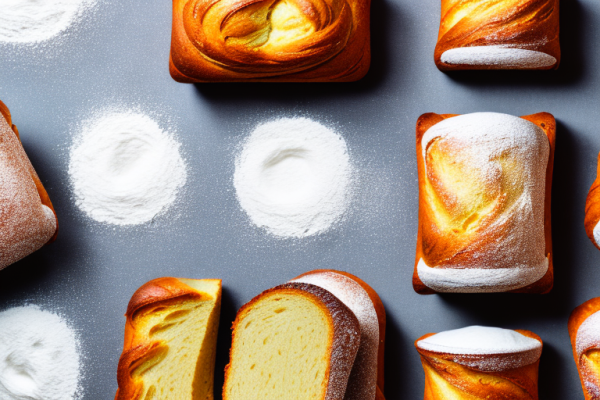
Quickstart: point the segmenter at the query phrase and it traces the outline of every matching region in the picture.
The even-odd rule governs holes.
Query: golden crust
[[[263,43],[256,43],[256,36],[265,31],[270,31],[270,12],[277,2],[273,0],[258,1],[254,0],[173,0],[173,13],[171,51],[169,64],[171,75],[176,81],[185,83],[202,82],[247,81],[292,82],[346,82],[359,80],[367,73],[370,63],[370,0],[296,0],[290,1],[313,26],[314,32],[282,45],[271,48]]]
[[[511,290],[512,293],[548,293],[553,287],[553,267],[551,225],[551,198],[552,180],[556,133],[556,121],[550,113],[539,113],[532,115],[520,117],[539,126],[544,132],[548,138],[550,146],[550,150],[546,174],[544,214],[544,228],[546,248],[545,252],[548,256],[548,269],[545,275],[537,281],[523,288]],[[425,166],[422,157],[422,150],[421,141],[427,130],[443,120],[457,116],[456,114],[442,114],[428,113],[421,116],[417,122],[416,131],[417,151],[417,161],[419,181],[419,220],[417,240],[417,245],[413,278],[413,286],[415,291],[420,294],[432,294],[436,292],[424,284],[418,276],[417,267],[420,259],[424,257],[423,246],[424,233],[422,227],[422,223],[427,220],[427,209],[423,195],[425,188]],[[452,243],[447,244],[450,248]]]
[[[430,332],[416,340],[414,344],[420,356],[425,372],[425,385],[424,400],[442,400],[446,398],[441,390],[434,382],[431,375],[435,374],[461,392],[456,399],[470,400],[475,399],[498,400],[504,399],[525,400],[538,400],[538,379],[539,359],[533,363],[528,365],[496,372],[483,371],[454,362],[461,357],[454,354],[433,352],[421,349],[416,345],[419,341],[436,334]],[[540,337],[531,331],[523,330],[514,330],[524,335],[543,343]],[[510,357],[511,352],[505,356]]]
[[[138,400],[143,388],[143,383],[132,379],[132,372],[145,361],[153,358],[165,349],[165,344],[158,341],[151,341],[134,326],[134,320],[137,314],[147,308],[155,308],[194,299],[201,300],[211,298],[205,293],[197,290],[185,284],[177,278],[165,277],[152,280],[141,286],[132,296],[127,308],[123,351],[118,364],[117,373],[118,388],[114,400]],[[215,281],[221,284],[221,280],[211,280],[207,279],[203,281]],[[218,297],[222,296],[219,289]]]
[[[56,212],[55,211],[51,201],[47,192],[32,165],[28,163],[27,167],[29,170],[32,179],[35,184],[37,190],[42,204],[50,208],[56,217]],[[13,124],[11,115],[9,110],[7,106],[0,100],[0,114],[11,128],[19,140],[19,143],[21,143],[19,133],[17,127]],[[54,234],[48,241],[45,245],[52,243],[56,238],[58,234],[58,219],[56,218],[56,230]]]
[[[576,349],[576,341],[579,328],[588,317],[597,312],[600,311],[600,296],[589,300],[574,309],[571,314],[568,321],[568,330],[572,347],[573,358],[577,367],[581,383],[585,398],[585,400],[594,400],[594,397],[587,391],[583,375],[583,367],[579,356]]]
[[[598,156],[597,176],[590,189],[586,200],[585,213],[585,218],[584,222],[586,233],[589,238],[596,247],[600,249],[599,245],[594,238],[594,229],[600,220],[600,152]]]
[[[264,291],[240,308],[232,325],[232,346],[230,350],[230,362],[225,368],[225,374],[223,394],[223,400],[228,400],[227,387],[230,376],[230,371],[233,360],[232,358],[236,344],[236,330],[244,315],[251,311],[255,305],[264,298],[279,293],[291,293],[305,297],[325,311],[330,317],[329,321],[333,326],[333,334],[328,345],[330,357],[326,374],[326,385],[325,394],[322,400],[343,400],[346,385],[360,344],[360,325],[353,312],[349,309],[339,300],[329,292],[317,286],[303,283],[287,283]]]
[[[366,291],[370,298],[376,311],[379,325],[379,342],[377,362],[378,366],[377,377],[377,381],[378,399],[384,399],[383,391],[384,389],[384,365],[385,343],[386,319],[386,314],[384,306],[377,292],[373,289],[365,282],[359,278],[347,272],[329,269],[317,269],[300,275],[293,279],[296,279],[316,273],[329,272],[340,274],[353,280],[361,286]]]
[[[447,64],[441,61],[442,54],[451,49],[476,46],[503,46],[535,51],[544,53],[553,57],[557,60],[555,64],[548,66],[526,69],[555,69],[559,67],[561,55],[559,39],[559,0],[506,0],[501,2],[484,0],[442,0],[442,7],[440,27],[434,58],[437,67],[442,71],[480,69],[499,69],[494,65]]]

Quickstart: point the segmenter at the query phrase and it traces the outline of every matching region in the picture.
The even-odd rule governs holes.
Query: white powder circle
[[[235,163],[234,185],[239,202],[253,223],[278,237],[305,237],[324,232],[341,219],[351,200],[351,186],[353,170],[345,141],[340,135],[319,123],[306,118],[282,118],[258,126],[245,141]]]
[[[81,133],[70,150],[69,174],[74,191],[76,204],[88,215],[96,221],[120,225],[133,225],[147,222],[168,209],[176,199],[178,193],[187,180],[186,166],[180,154],[180,145],[170,133],[161,129],[157,122],[147,115],[132,111],[108,112],[84,123]]]
[[[549,67],[557,63],[556,58],[548,54],[542,52],[503,46],[499,45],[492,45],[490,46],[477,46],[457,48],[451,49],[444,52],[441,57],[441,61],[445,63],[459,65],[490,66],[498,68],[514,68],[531,69]]]
[[[93,5],[94,0],[0,0],[0,42],[19,43],[33,43],[45,41],[54,37],[64,31],[78,19],[86,9]]]
[[[71,400],[75,398],[79,389],[80,369],[80,357],[78,351],[78,340],[74,332],[60,316],[40,309],[35,306],[27,306],[13,308],[0,313],[0,400]]]

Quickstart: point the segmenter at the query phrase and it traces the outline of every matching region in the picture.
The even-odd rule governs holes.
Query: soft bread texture
[[[558,68],[561,55],[559,39],[559,0],[442,0],[441,19],[437,45],[434,56],[437,67],[443,71],[477,69],[532,69],[541,70]]]
[[[310,399],[343,400],[349,376],[360,345],[360,325],[353,312],[329,292],[317,286],[303,283],[287,283],[261,293],[239,310],[233,325],[233,336],[229,364],[226,368],[223,400],[252,400],[275,399],[298,400]]]
[[[502,114],[488,113],[471,114],[464,116],[431,114],[422,115],[417,123],[417,158],[419,185],[419,225],[413,282],[414,290],[422,295],[440,292],[502,292],[545,293],[551,290],[553,283],[550,201],[555,140],[555,121],[552,115],[544,113],[518,118]]]
[[[598,159],[597,176],[590,189],[586,200],[585,213],[585,218],[584,222],[586,233],[594,245],[600,250],[600,171],[600,153]]]
[[[384,306],[376,292],[366,283],[356,276],[345,272],[333,270],[313,270],[295,278],[290,282],[301,282],[316,285],[330,292],[350,308],[358,319],[361,330],[360,346],[353,366],[344,400],[367,400],[371,399],[383,400],[384,378],[384,355],[386,316]]]
[[[600,297],[590,300],[575,308],[571,314],[568,323],[568,330],[573,351],[573,355],[579,374],[584,394],[586,400],[596,400],[600,399]]]
[[[449,348],[446,352],[425,350],[419,346],[419,342],[436,334],[431,333],[424,335],[415,342],[415,346],[420,355],[425,374],[425,383],[424,400],[464,400],[487,399],[538,400],[538,371],[542,342],[540,338],[532,332],[523,330],[515,330],[519,334],[539,341],[539,348],[535,350],[528,350],[524,352],[503,352],[499,354],[462,354]]]
[[[173,16],[170,70],[172,77],[180,82],[255,81],[311,82],[354,81],[364,77],[370,65],[370,0],[173,0]]]
[[[126,315],[124,348],[119,362],[117,375],[118,387],[115,400],[213,400],[214,368],[221,299],[221,279],[183,279],[166,277],[153,280],[140,287],[131,298]]]
[[[0,270],[21,259],[55,240],[58,230],[58,221],[49,197],[27,156],[20,141],[17,127],[13,124],[9,110],[4,103],[0,102]]]

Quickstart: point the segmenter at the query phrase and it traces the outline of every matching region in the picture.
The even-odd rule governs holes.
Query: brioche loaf
[[[418,293],[427,294],[438,292],[506,292],[546,293],[552,288],[553,280],[550,204],[555,133],[555,121],[551,114],[542,113],[520,118],[498,113],[476,113],[459,116],[430,114],[421,115],[417,124],[417,156],[419,187],[419,226],[413,282],[413,286]]]
[[[424,335],[415,342],[415,346],[420,355],[425,374],[425,387],[424,400],[461,400],[490,399],[538,400],[538,389],[537,385],[539,361],[542,349],[542,340],[531,331],[515,330],[474,326],[466,328],[434,334]]]
[[[239,310],[234,323],[230,362],[225,371],[223,400],[260,400],[269,399],[302,400],[306,399],[339,400],[344,399],[349,376],[360,345],[360,325],[354,313],[331,293],[317,286],[304,283],[288,283],[265,291],[253,299]]]
[[[384,353],[386,318],[384,306],[376,292],[367,284],[357,277],[346,272],[331,270],[314,270],[301,275],[290,281],[312,284],[320,287],[330,292],[345,304],[355,315],[359,321],[361,333],[360,345],[349,380],[344,400],[379,400],[384,399],[383,391],[384,385]]]
[[[473,69],[556,69],[560,62],[559,23],[559,0],[504,0],[500,1],[480,0],[442,0],[441,23],[434,58],[439,69],[443,71]]]
[[[586,200],[584,225],[588,237],[597,248],[600,249],[600,174],[600,153],[598,156],[597,176],[590,189]]]
[[[590,300],[577,307],[571,314],[568,323],[568,328],[573,352],[573,356],[578,370],[584,394],[586,400],[596,400],[600,399],[600,297]]]
[[[369,68],[370,61],[369,0],[173,0],[173,20],[170,62],[170,71],[173,78],[180,82],[250,81],[354,81],[364,76]]]
[[[54,240],[58,231],[58,224],[55,212],[48,195],[27,156],[20,141],[18,130],[12,122],[11,115],[5,104],[0,101],[0,270],[28,255]]]
[[[114,400],[212,400],[215,356],[221,299],[221,281],[216,279],[182,279],[166,277],[153,280],[145,284],[134,293],[127,308],[124,347],[119,363],[117,373],[118,389]]]

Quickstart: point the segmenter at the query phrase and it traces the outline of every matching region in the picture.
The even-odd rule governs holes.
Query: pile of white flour
[[[234,185],[239,202],[254,224],[279,237],[304,237],[324,232],[342,218],[351,200],[353,171],[345,141],[339,134],[316,122],[305,118],[284,118],[259,125],[244,142],[235,164]]]
[[[45,41],[54,37],[64,31],[78,20],[86,9],[92,7],[95,0],[1,0],[0,5],[0,42],[17,43],[35,43]]]
[[[70,400],[75,399],[79,388],[80,370],[80,357],[78,351],[78,340],[73,331],[61,317],[50,312],[44,311],[35,306],[27,306],[13,308],[0,313],[0,400]]]
[[[69,173],[77,205],[90,217],[100,222],[122,225],[133,225],[147,222],[168,209],[176,199],[178,193],[185,183],[187,178],[186,166],[180,154],[180,145],[169,132],[165,131],[149,116],[134,111],[116,112],[110,111],[83,123],[81,132],[70,151]]]

